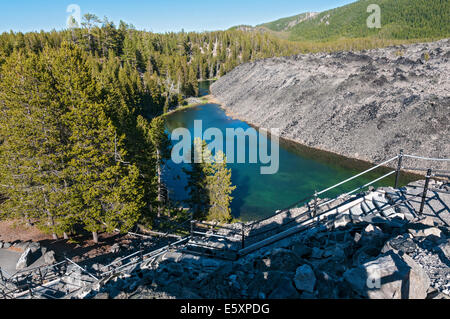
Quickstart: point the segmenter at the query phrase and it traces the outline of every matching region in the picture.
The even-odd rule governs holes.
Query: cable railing
[[[364,185],[357,188],[352,191],[338,196],[332,199],[326,201],[320,204],[316,205],[314,212],[309,211],[309,210],[297,216],[292,218],[288,221],[280,225],[277,225],[271,228],[260,231],[256,233],[251,233],[244,237],[249,238],[257,237],[267,233],[272,232],[280,228],[280,226],[284,227],[295,222],[304,217],[313,213],[314,216],[317,217],[317,213],[319,209],[336,201],[341,198],[344,199],[354,193],[372,185],[373,184],[382,180],[396,173],[396,171],[393,171]],[[328,207],[327,211],[330,211],[336,209],[341,205],[345,204],[345,200],[343,203],[337,203],[337,205],[332,207]]]
[[[398,188],[399,184],[401,171],[405,169],[410,170],[414,169],[404,167],[403,162],[404,158],[429,161],[450,162],[450,159],[446,158],[443,159],[418,156],[405,154],[402,149],[398,155],[372,167],[345,180],[323,190],[315,193],[302,199],[289,207],[279,211],[275,214],[256,221],[249,224],[242,224],[242,247],[245,247],[245,239],[260,236],[267,233],[272,232],[296,221],[308,214],[317,215],[318,211],[323,207],[337,201],[339,199],[345,199],[356,192],[361,191],[395,174],[395,183],[394,188]],[[397,165],[396,169],[391,171],[386,174],[360,186],[349,192],[344,193],[331,199],[328,199],[319,204],[319,196],[329,192],[377,169],[383,167],[385,167],[397,160]],[[255,233],[251,233],[252,229],[259,228],[266,222],[273,219],[274,220],[281,215],[289,213],[292,209],[297,208],[301,205],[307,204],[309,210],[301,213],[297,216],[291,217],[285,222],[278,224],[271,228]],[[450,172],[447,170],[433,170],[437,173],[432,174],[430,169],[425,169],[422,171],[427,171],[427,179],[426,186],[423,193],[425,198],[426,193],[428,189],[427,184],[432,176],[450,177],[445,174]],[[341,203],[332,208],[328,207],[328,211],[336,209]],[[200,233],[198,235],[207,235]],[[236,231],[233,231],[233,236]]]
[[[173,243],[161,248],[152,251],[146,254],[143,249],[141,249],[131,254],[124,257],[118,259],[109,264],[102,267],[102,269],[108,269],[112,268],[116,265],[126,260],[136,257],[139,259],[142,259],[157,251],[161,250],[165,248],[170,247],[179,243],[180,242],[185,241],[185,237],[181,237],[177,242]],[[168,232],[160,237],[157,241],[153,243],[153,246],[156,246],[171,235],[172,232]],[[188,220],[184,221],[184,222],[177,224],[175,228],[171,231],[176,231],[183,228],[186,225],[192,221]],[[102,276],[106,275],[115,271],[113,270],[115,269],[102,273]],[[139,235],[141,234],[129,233],[132,235]],[[123,266],[118,267],[122,268]]]
[[[349,196],[395,174],[395,188],[399,187],[399,178],[402,170],[427,171],[424,191],[413,196],[422,198],[420,209],[415,211],[420,215],[423,211],[428,191],[433,189],[429,188],[430,178],[442,175],[448,177],[449,170],[441,169],[427,169],[402,166],[404,158],[427,161],[450,162],[450,159],[431,158],[405,154],[401,150],[400,154],[321,191],[315,193],[280,211],[275,214],[249,224],[242,223],[242,229],[229,227],[221,225],[189,220],[184,221],[176,226],[176,230],[183,228],[187,223],[191,222],[191,234],[175,242],[153,250],[144,255],[144,250],[140,250],[117,260],[101,268],[108,270],[101,273],[100,278],[118,273],[134,264],[138,264],[152,260],[176,246],[187,242],[195,235],[200,235],[206,237],[230,239],[233,235],[233,241],[236,242],[236,236],[242,236],[242,249],[246,248],[246,239],[255,238],[276,231],[281,234],[294,227],[289,225],[296,223],[300,225],[311,226],[306,222],[317,220],[319,216],[325,215],[334,210],[339,214],[339,207],[351,202]],[[325,199],[320,202],[319,197],[331,191],[381,167],[385,167],[397,160],[397,168],[365,184],[331,199]],[[252,233],[258,224],[263,226],[264,222],[290,212],[294,208],[300,208],[301,203],[305,210],[294,216],[290,216],[287,220],[273,227]],[[31,275],[37,271],[42,274],[42,270],[52,269],[56,270],[67,265],[70,261],[66,260],[53,265],[20,271],[11,276],[8,280],[16,280],[26,274]],[[257,244],[275,234],[271,234],[252,242],[250,246]],[[173,230],[157,240],[154,247],[168,237]],[[133,258],[130,262],[118,267],[113,266]],[[402,201],[384,209],[393,208],[406,202]],[[330,203],[338,203],[334,207],[330,207]],[[219,234],[220,229],[224,231],[225,235]],[[94,276],[89,274],[94,279],[98,279]],[[205,229],[211,232],[201,231]],[[198,230],[194,227],[201,228]]]
[[[150,259],[150,260],[158,257],[163,254],[167,252],[173,247],[184,243],[190,239],[190,236],[187,236],[176,242],[168,244],[168,245],[152,251],[146,254],[142,254],[142,250],[132,255],[138,259],[130,262],[126,264],[105,272],[101,274],[103,278],[111,275],[119,273],[123,270],[129,268],[130,266],[146,262]],[[125,259],[130,258],[128,255]]]
[[[307,197],[285,209],[282,210],[275,214],[254,222],[246,227],[252,227],[263,222],[283,214],[303,203],[309,201],[314,200],[316,209],[329,203],[339,198],[344,196],[339,194],[339,196],[325,203],[319,205],[317,202],[319,196],[324,194],[341,186],[362,176],[388,164],[398,159],[400,155],[398,155],[373,167],[349,178],[334,185],[314,194]],[[372,181],[363,186],[356,189],[348,193],[347,196],[355,192],[371,185],[379,181],[392,175],[398,171],[394,171],[389,173],[382,177]]]
[[[386,178],[394,174],[397,174],[395,184],[395,188],[398,188],[399,177],[401,170],[406,169],[414,170],[411,168],[406,168],[402,166],[403,158],[405,157],[409,158],[429,161],[433,161],[450,162],[450,159],[445,158],[445,159],[422,157],[413,155],[403,154],[403,151],[400,151],[400,154],[375,166],[334,185],[321,191],[307,197],[303,199],[295,204],[290,206],[287,208],[282,210],[275,214],[254,222],[248,226],[250,227],[257,224],[273,218],[284,213],[293,208],[304,202],[317,198],[317,197],[337,188],[364,175],[388,164],[394,162],[392,161],[398,160],[398,165],[397,169],[360,187],[359,187],[352,191],[337,197],[345,197],[350,195],[369,186]],[[450,171],[446,170],[432,170],[440,173],[450,173]],[[319,207],[328,204],[330,201],[329,202],[320,204]],[[426,171],[429,169],[419,169],[422,171]],[[332,201],[336,199],[330,200]]]

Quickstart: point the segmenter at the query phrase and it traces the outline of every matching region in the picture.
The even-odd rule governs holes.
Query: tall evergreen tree
[[[193,218],[203,220],[212,220],[222,222],[229,222],[231,219],[231,203],[232,199],[231,194],[236,187],[232,186],[231,177],[231,170],[227,168],[226,158],[223,152],[219,152],[213,157],[205,142],[198,138],[194,142],[191,156],[192,162],[190,170],[184,170],[188,177],[188,182],[187,189],[190,195],[188,201],[193,213]]]
[[[186,189],[188,191],[189,197],[186,202],[190,207],[192,211],[192,215],[194,219],[202,220],[206,219],[209,208],[209,195],[207,187],[207,177],[212,173],[211,154],[205,141],[203,141],[199,138],[195,139],[191,149],[191,162],[190,169],[183,169],[188,178]]]
[[[165,123],[163,117],[157,117],[152,120],[150,127],[150,136],[153,144],[155,148],[156,156],[156,168],[158,180],[158,216],[162,215],[161,214],[161,209],[163,201],[163,190],[162,171],[162,167],[165,163],[170,157],[170,141],[168,135],[165,131]]]
[[[227,168],[226,158],[223,152],[219,151],[216,155],[212,164],[212,174],[206,177],[207,187],[209,195],[209,211],[207,217],[208,220],[223,222],[230,222],[232,218],[231,211],[232,193],[237,187],[232,186],[231,175],[231,169]]]
[[[2,116],[0,134],[2,142],[0,146],[1,166],[1,184],[9,198],[2,206],[10,217],[37,221],[40,226],[56,235],[70,231],[76,223],[80,223],[93,233],[97,242],[97,231],[104,229],[109,230],[117,228],[124,231],[138,221],[143,204],[138,168],[134,165],[126,165],[121,159],[127,155],[123,145],[124,136],[116,140],[117,130],[107,114],[108,108],[102,99],[101,91],[93,75],[86,55],[74,45],[63,43],[60,49],[45,49],[41,55],[17,53],[8,58],[2,69],[2,81],[0,87]]]

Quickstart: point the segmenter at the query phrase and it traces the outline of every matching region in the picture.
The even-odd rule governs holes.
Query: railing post
[[[429,183],[432,176],[432,171],[430,168],[427,172],[427,174],[424,189],[422,197],[422,200],[419,212],[419,215],[422,215],[423,213],[426,200],[429,186]]]
[[[246,224],[242,223],[242,249],[246,248],[245,247],[245,225]]]
[[[193,237],[194,227],[194,220],[191,220],[191,224],[190,227],[191,225],[190,229],[190,233],[191,237]]]
[[[33,293],[31,287],[31,286],[28,282],[28,288],[30,296],[31,297],[33,297]]]
[[[400,153],[398,159],[398,164],[396,172],[395,185],[394,189],[398,189],[400,176],[401,171],[403,162],[403,156],[404,150],[400,150]]]
[[[314,196],[314,208],[313,217],[316,217],[317,215],[318,197],[318,193],[319,192],[315,191]]]

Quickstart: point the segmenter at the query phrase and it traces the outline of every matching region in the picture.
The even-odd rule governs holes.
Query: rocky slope
[[[447,220],[440,218],[449,211],[440,211],[439,216],[432,213],[439,207],[438,201],[449,203],[449,194],[433,192],[430,196],[429,207],[422,216],[404,220],[400,217],[388,218],[378,215],[369,223],[356,219],[346,219],[344,215],[319,226],[284,239],[254,252],[236,261],[229,261],[193,255],[183,250],[169,251],[148,263],[132,268],[125,274],[114,277],[93,289],[89,287],[73,298],[151,299],[155,298],[210,299],[283,299],[287,298],[314,299],[368,298],[373,299],[450,299],[450,231]],[[422,189],[422,180],[401,190],[407,193]],[[432,188],[449,191],[450,184],[432,181]],[[384,188],[376,191],[394,193],[394,189]],[[431,200],[439,195],[439,201]]]
[[[450,183],[431,180],[424,215],[416,214],[421,200],[415,200],[413,195],[422,192],[424,181],[414,182],[401,189],[380,188],[372,194],[385,194],[395,212],[380,214],[376,210],[359,215],[344,213],[325,219],[321,224],[271,244],[233,261],[207,257],[177,245],[141,262],[137,256],[126,258],[132,251],[117,244],[111,247],[111,252],[118,260],[115,274],[110,273],[106,254],[102,264],[70,264],[60,270],[62,277],[50,289],[43,287],[34,289],[32,298],[44,298],[147,299],[159,298],[205,299],[272,299],[299,298],[306,299],[325,298],[338,299],[345,298],[398,299],[450,299],[450,210]],[[9,289],[28,286],[14,280],[4,283],[0,279],[0,300],[3,286]],[[17,243],[13,247],[38,251],[38,246],[27,243]],[[31,298],[27,289],[19,295],[24,299]],[[0,243],[0,253],[5,244],[10,248],[11,243]],[[52,264],[55,260],[48,257],[45,263]],[[93,274],[100,280],[95,280]]]
[[[436,42],[393,47],[357,52],[322,53],[267,59],[241,65],[212,85],[211,92],[223,105],[230,114],[257,126],[265,128],[281,128],[281,136],[306,145],[354,158],[378,162],[396,155],[402,148],[407,153],[443,158],[450,156],[450,127],[449,123],[450,107],[450,38]],[[434,166],[449,169],[448,161]]]

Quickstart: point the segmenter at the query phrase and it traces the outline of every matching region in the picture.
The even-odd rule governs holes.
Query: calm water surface
[[[370,165],[364,162],[352,160],[326,152],[318,151],[287,141],[280,141],[280,163],[279,172],[274,175],[260,175],[260,168],[267,164],[228,164],[232,171],[232,183],[238,187],[233,194],[232,211],[234,216],[243,220],[253,220],[268,216],[280,209],[286,208],[305,197],[314,194],[315,190],[322,190],[356,174],[370,167]],[[166,125],[169,133],[175,129],[181,127],[189,129],[193,137],[194,120],[203,120],[203,131],[211,127],[218,128],[223,132],[228,128],[241,128],[245,130],[250,127],[247,123],[228,117],[218,104],[207,104],[174,113],[167,117]],[[186,177],[182,170],[185,164],[177,165],[170,161],[165,170],[164,179],[170,191],[170,198],[182,202],[187,196],[186,187]],[[346,191],[350,191],[380,176],[389,171],[382,168],[328,193],[326,197],[336,196]],[[393,178],[380,182],[375,186],[392,186]],[[200,87],[203,95],[207,94],[207,87],[209,83]],[[412,176],[404,176],[401,183],[406,183]],[[263,144],[268,143],[267,139],[263,139]],[[226,149],[226,140],[223,147]]]

